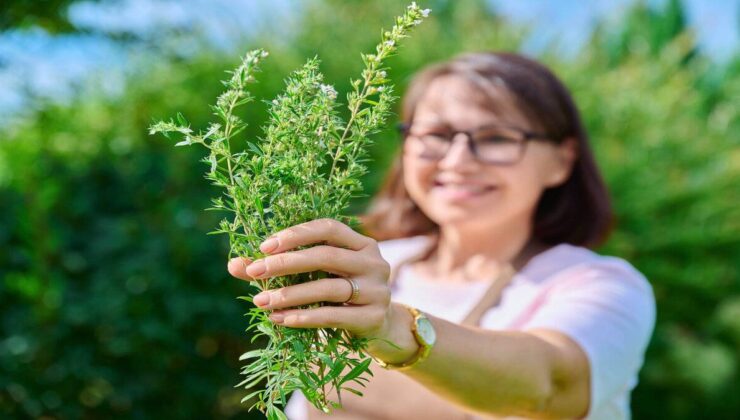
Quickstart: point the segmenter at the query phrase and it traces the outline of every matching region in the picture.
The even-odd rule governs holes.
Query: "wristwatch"
[[[382,367],[388,369],[403,370],[411,367],[421,362],[427,358],[436,340],[436,334],[432,324],[425,314],[415,308],[401,304],[409,310],[413,317],[412,332],[419,346],[417,353],[410,359],[402,363],[387,363],[373,357],[376,363]]]

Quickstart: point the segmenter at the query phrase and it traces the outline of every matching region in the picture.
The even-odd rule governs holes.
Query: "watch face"
[[[436,338],[436,334],[430,321],[426,318],[420,318],[417,323],[417,332],[423,341],[428,345],[434,344]]]

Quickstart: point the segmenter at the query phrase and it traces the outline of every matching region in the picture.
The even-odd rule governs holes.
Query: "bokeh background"
[[[358,53],[372,50],[380,32],[405,5],[402,1],[84,0],[2,0],[0,12],[0,418],[260,418],[259,413],[247,413],[241,400],[238,354],[254,346],[244,332],[246,303],[234,299],[249,287],[228,277],[225,269],[226,237],[208,236],[222,215],[202,211],[216,192],[203,177],[202,150],[174,147],[166,139],[147,136],[148,124],[182,111],[197,128],[205,127],[225,73],[248,48],[263,47],[272,52],[253,92],[269,100],[281,90],[283,78],[307,58],[319,54],[325,74],[342,94],[363,66]],[[419,67],[463,51],[497,49],[522,51],[551,65],[571,88],[583,112],[598,159],[614,198],[619,228],[600,252],[627,258],[652,281],[658,301],[658,322],[632,403],[635,419],[740,419],[740,68],[739,1],[543,1],[425,0],[420,6],[433,8],[432,16],[390,61],[391,75],[401,90]],[[391,128],[375,137],[372,170],[364,181],[368,195],[374,193],[399,143]],[[256,102],[244,116],[251,124],[247,137],[256,137],[265,118],[265,108]],[[367,199],[358,199],[352,211],[361,211]]]

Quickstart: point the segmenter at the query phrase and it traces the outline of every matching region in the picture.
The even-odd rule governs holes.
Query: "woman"
[[[645,278],[623,259],[600,256],[587,249],[604,241],[611,226],[608,196],[590,150],[577,109],[565,87],[544,66],[514,53],[480,53],[463,55],[421,71],[411,83],[402,107],[404,146],[387,181],[364,220],[373,240],[334,220],[316,220],[281,231],[263,243],[260,249],[272,255],[258,261],[231,260],[229,273],[244,280],[318,270],[335,273],[337,277],[260,293],[253,302],[272,311],[271,320],[295,328],[338,327],[360,337],[378,337],[397,344],[397,348],[375,339],[368,350],[378,364],[363,397],[343,395],[344,408],[329,415],[336,418],[452,419],[457,418],[564,418],[629,419],[629,393],[634,386],[654,324],[655,308],[652,290]],[[286,411],[291,419],[326,417],[295,392]],[[305,310],[289,308],[321,301],[346,304]],[[296,247],[319,243],[326,244],[291,252]]]

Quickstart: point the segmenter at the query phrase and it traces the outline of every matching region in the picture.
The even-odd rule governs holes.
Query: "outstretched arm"
[[[585,416],[589,402],[589,366],[586,356],[577,344],[561,333],[542,329],[523,332],[501,332],[459,325],[427,314],[435,329],[437,337],[433,350],[425,361],[403,372],[439,395],[464,408],[487,414],[524,416],[532,418],[577,418]],[[410,329],[412,318],[406,309],[393,303],[392,320],[388,339],[398,344],[403,350],[398,350],[378,342],[370,350],[372,355],[384,361],[397,362],[410,359],[418,347]]]
[[[402,305],[391,302],[388,284],[389,266],[382,258],[375,241],[334,220],[321,219],[288,228],[273,236],[274,241],[263,243],[261,250],[271,255],[259,261],[250,261],[246,258],[230,260],[229,271],[233,276],[246,280],[321,270],[335,274],[338,278],[328,278],[263,292],[253,298],[256,305],[273,311],[270,317],[273,321],[294,328],[342,328],[359,337],[375,337],[391,341],[400,348],[395,348],[379,340],[373,340],[367,352],[385,362],[398,363],[410,359],[419,348],[411,332],[412,316]],[[437,341],[427,360],[403,372],[426,386],[432,391],[467,410],[494,415],[518,415],[536,418],[572,418],[586,415],[589,402],[589,365],[585,355],[578,345],[561,333],[543,329],[524,332],[499,332],[464,326],[429,316],[437,334]],[[311,309],[288,309],[297,306],[318,302],[345,302],[351,293],[351,285],[343,278],[352,278],[360,287],[360,298],[352,305],[323,307]],[[326,244],[296,251],[289,250],[311,244]]]

